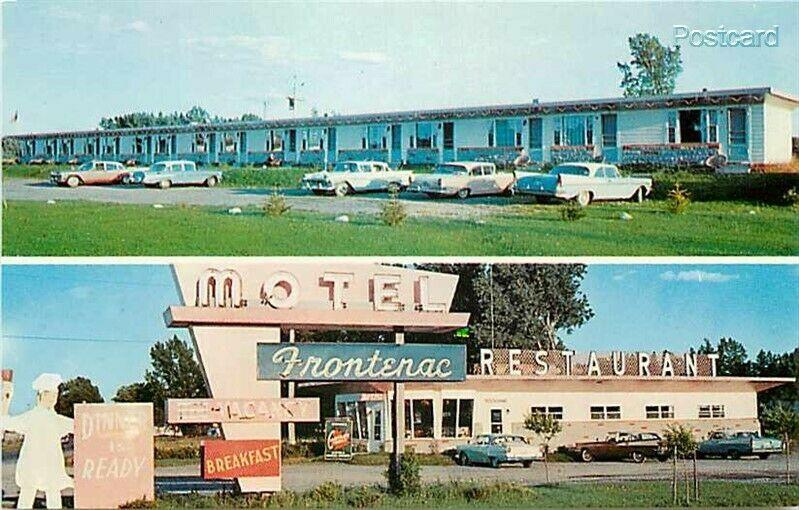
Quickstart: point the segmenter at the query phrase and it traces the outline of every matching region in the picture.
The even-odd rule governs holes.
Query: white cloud
[[[381,52],[365,52],[345,51],[338,54],[341,60],[352,62],[370,64],[381,64],[388,61],[387,55]]]
[[[149,32],[150,28],[149,24],[143,20],[135,20],[125,25],[125,28],[141,33]]]
[[[628,270],[623,272],[617,273],[612,276],[613,281],[622,281],[626,279],[628,277],[637,274],[637,270]]]
[[[738,279],[739,275],[735,274],[715,272],[711,272],[702,270],[692,270],[688,271],[678,271],[680,272],[668,271],[660,274],[661,280],[668,281],[694,282],[703,283],[722,283]]]
[[[276,36],[263,36],[259,37],[244,35],[233,35],[229,36],[211,36],[191,37],[184,39],[183,43],[198,50],[212,52],[218,59],[239,61],[258,60],[282,61],[288,59],[290,46],[285,38]]]

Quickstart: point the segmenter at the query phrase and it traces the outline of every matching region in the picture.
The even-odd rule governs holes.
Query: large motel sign
[[[281,438],[280,422],[318,421],[318,402],[310,403],[305,399],[281,398],[281,381],[381,380],[394,382],[394,452],[402,452],[404,433],[403,381],[456,381],[465,379],[465,346],[404,344],[404,332],[447,332],[467,325],[469,314],[449,312],[458,278],[453,275],[371,264],[357,264],[261,263],[253,262],[230,264],[220,262],[216,268],[202,263],[177,264],[172,267],[182,302],[164,312],[168,327],[188,327],[212,399],[201,401],[169,401],[169,421],[220,422],[225,441],[206,444],[204,472],[222,473],[237,479],[242,492],[276,491],[281,489],[280,465],[271,454]],[[394,333],[394,344],[310,344],[281,342],[281,331],[359,329]]]

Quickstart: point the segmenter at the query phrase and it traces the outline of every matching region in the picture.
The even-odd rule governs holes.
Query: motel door
[[[400,124],[395,124],[391,126],[391,150],[390,161],[395,168],[402,160],[402,130]]]
[[[730,161],[737,162],[748,161],[749,157],[748,153],[747,112],[745,108],[729,108],[728,128],[729,132],[729,147],[728,156]]]
[[[456,158],[454,139],[454,122],[443,122],[443,161],[446,162],[454,161]]]
[[[617,118],[616,114],[603,114],[601,117],[601,144],[603,161],[613,163],[617,162],[619,157],[617,143]]]
[[[327,163],[330,165],[335,164],[337,160],[336,150],[337,152],[336,127],[331,127],[327,129]]]

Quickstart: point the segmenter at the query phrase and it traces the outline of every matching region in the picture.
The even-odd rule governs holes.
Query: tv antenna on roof
[[[292,80],[292,90],[290,94],[286,98],[288,101],[288,106],[290,111],[295,112],[297,103],[305,99],[298,96],[298,89],[301,89],[305,84],[305,82],[298,83],[297,77],[295,73]]]

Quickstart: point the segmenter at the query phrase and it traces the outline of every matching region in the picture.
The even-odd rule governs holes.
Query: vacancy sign
[[[154,500],[153,408],[151,403],[117,403],[113,404],[74,404],[74,479],[75,491],[74,502],[76,508],[116,508],[127,502],[141,499]]]
[[[252,399],[167,399],[167,421],[171,424],[211,423],[268,423],[291,422],[316,422],[320,421],[319,402],[317,398],[256,398]]]
[[[202,444],[202,478],[207,479],[220,479],[258,477],[272,477],[279,476],[281,470],[280,441],[275,439],[255,440],[223,440],[205,440]]]

